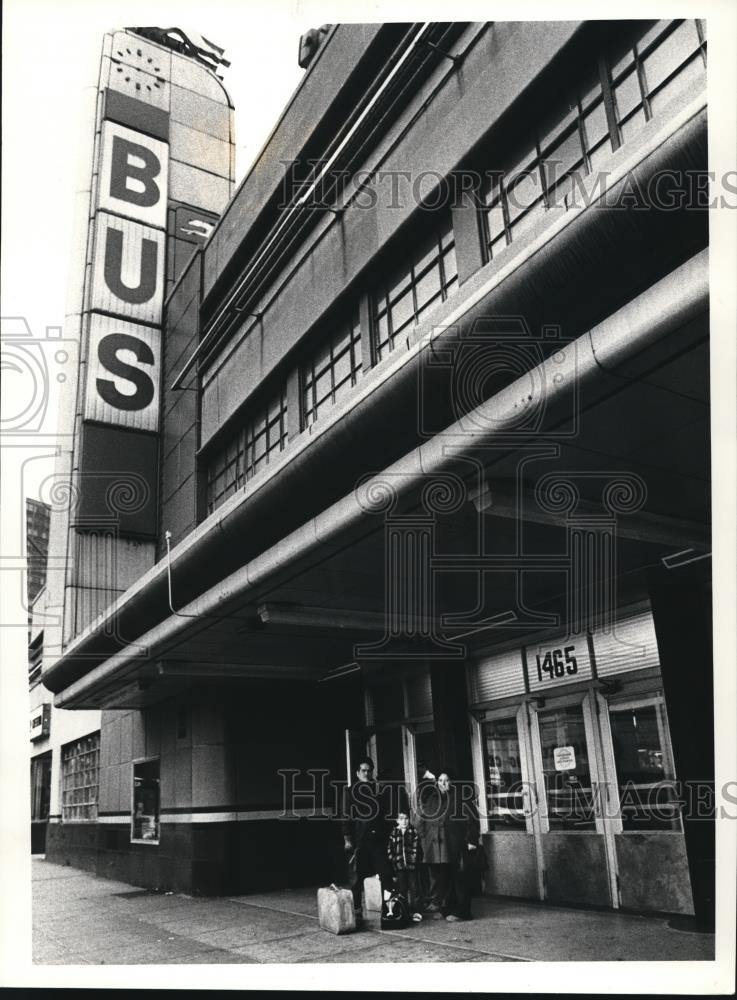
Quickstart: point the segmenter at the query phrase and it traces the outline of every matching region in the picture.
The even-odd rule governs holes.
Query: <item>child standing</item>
[[[414,922],[419,922],[423,919],[419,911],[418,865],[420,860],[421,850],[418,832],[410,822],[408,814],[401,811],[397,817],[396,825],[391,831],[387,846],[387,858],[391,866],[397,890],[406,898]]]

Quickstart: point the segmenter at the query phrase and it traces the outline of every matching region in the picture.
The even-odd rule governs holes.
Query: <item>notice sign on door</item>
[[[571,746],[555,747],[553,753],[554,766],[556,771],[566,771],[575,770],[576,766],[575,753],[574,747]]]

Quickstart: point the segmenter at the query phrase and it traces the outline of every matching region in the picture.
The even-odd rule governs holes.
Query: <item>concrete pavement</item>
[[[229,898],[202,898],[146,890],[33,858],[33,962],[42,965],[229,964],[262,963],[428,963],[578,961],[646,961],[711,960],[714,956],[714,936],[691,930],[688,920],[584,910],[502,899],[478,898],[473,900],[474,920],[455,924],[428,920],[402,931],[380,931],[378,914],[370,914],[365,930],[338,938],[320,929],[316,914],[316,890],[300,889]]]

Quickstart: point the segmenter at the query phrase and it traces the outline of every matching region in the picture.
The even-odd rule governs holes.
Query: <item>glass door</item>
[[[488,720],[484,723],[482,745],[486,791],[485,812],[488,830],[513,829],[527,831],[527,821],[524,797],[525,783],[523,779],[521,749],[516,714]]]
[[[621,828],[623,832],[664,831],[681,831],[680,807],[674,781],[674,772],[664,704],[661,696],[608,704],[609,720],[618,793]]]
[[[545,810],[542,815],[547,817],[547,831],[590,831],[596,829],[590,755],[582,703],[537,712],[541,763],[540,774],[543,781]]]
[[[626,690],[606,701],[602,698],[602,720],[609,727],[612,759],[611,769],[614,806],[613,817],[610,822],[616,855],[618,892],[621,905],[632,909],[691,914],[693,910],[687,859],[680,812],[679,790],[676,782],[665,705],[661,692],[628,696]]]
[[[535,825],[535,834],[538,838],[544,898],[553,902],[608,906],[618,906],[613,848],[600,795],[604,787],[604,756],[593,693],[584,692],[566,699],[543,699],[528,703],[528,707],[539,820]]]

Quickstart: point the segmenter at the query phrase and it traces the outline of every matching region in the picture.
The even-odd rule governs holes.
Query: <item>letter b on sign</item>
[[[112,141],[112,157],[110,177],[110,195],[141,207],[152,207],[159,203],[161,193],[156,179],[161,173],[161,162],[151,150],[139,143],[134,143],[114,134]]]
[[[99,208],[160,228],[165,228],[166,222],[168,168],[168,144],[106,120],[103,124],[99,200]]]

